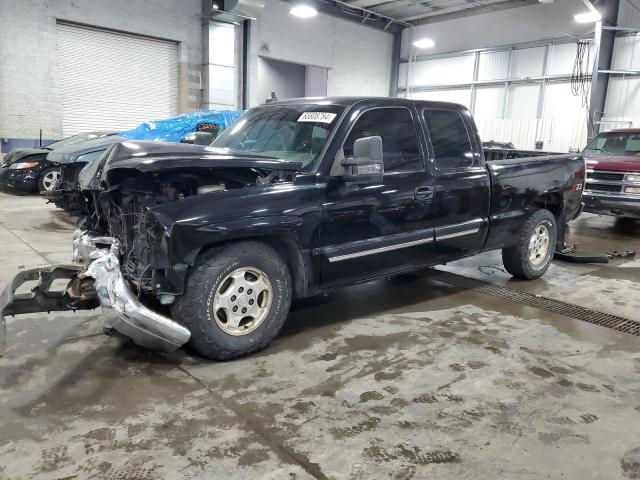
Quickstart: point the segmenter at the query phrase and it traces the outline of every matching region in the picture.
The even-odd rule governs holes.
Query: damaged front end
[[[190,338],[189,330],[161,314],[145,306],[136,295],[121,272],[119,242],[115,239],[77,230],[74,236],[73,260],[86,265],[61,265],[21,271],[6,288],[0,298],[0,356],[6,348],[6,316],[38,312],[90,310],[101,306],[106,325],[129,337],[137,344],[154,350],[173,351],[185,344]],[[65,291],[51,290],[52,283],[61,279],[69,279]],[[37,280],[37,285],[28,293],[16,293],[23,284]]]
[[[74,242],[74,255],[81,255],[83,260],[90,260],[87,269],[77,275],[79,279],[90,278],[94,279],[95,290],[107,325],[132,339],[135,343],[150,349],[164,351],[174,351],[186,343],[190,337],[190,331],[186,328],[167,317],[145,306],[135,294],[121,271],[119,242],[114,238],[93,236],[89,233],[79,233]],[[109,248],[103,247],[110,243]]]
[[[7,287],[0,299],[1,341],[6,342],[5,316],[26,313],[80,310],[102,308],[107,326],[129,337],[137,344],[154,350],[175,351],[190,339],[191,331],[170,318],[169,306],[183,293],[186,276],[201,249],[215,237],[219,241],[226,239],[227,229],[214,225],[221,215],[234,216],[239,199],[248,202],[245,188],[253,187],[254,195],[288,182],[300,165],[263,156],[233,155],[213,149],[151,142],[126,142],[113,146],[102,159],[87,166],[79,175],[83,217],[73,239],[73,259],[78,265],[65,265],[30,270],[19,273]],[[16,293],[27,281],[40,280],[28,294]],[[68,279],[66,289],[57,292],[50,289],[52,282]],[[261,222],[250,221],[255,226]]]

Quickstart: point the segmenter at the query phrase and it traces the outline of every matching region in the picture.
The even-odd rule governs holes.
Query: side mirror
[[[353,157],[346,158],[341,162],[344,169],[343,177],[345,181],[361,184],[369,184],[382,182],[384,171],[382,141],[381,136],[371,136],[358,139],[354,142]]]
[[[213,140],[213,135],[208,132],[189,132],[185,137],[180,140],[180,143],[183,143],[199,145],[209,145]]]

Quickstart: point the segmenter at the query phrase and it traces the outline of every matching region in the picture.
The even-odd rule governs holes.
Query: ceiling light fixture
[[[602,18],[601,14],[594,10],[594,11],[587,12],[574,15],[574,20],[579,23],[594,23],[600,21]]]
[[[313,7],[307,4],[298,4],[293,6],[290,10],[290,14],[297,17],[302,18],[309,18],[313,17],[317,15],[317,10]]]
[[[432,39],[428,38],[423,38],[417,40],[413,42],[413,46],[417,48],[424,49],[431,48],[435,47],[435,43]]]

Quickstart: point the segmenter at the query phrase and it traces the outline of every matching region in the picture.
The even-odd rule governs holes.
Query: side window
[[[410,172],[424,170],[416,129],[410,111],[405,108],[382,108],[367,111],[359,117],[344,144],[344,153],[346,157],[352,156],[354,142],[359,138],[371,136],[381,136],[383,145],[383,157],[385,172]]]
[[[436,168],[440,170],[464,168],[474,166],[474,160],[473,150],[469,136],[462,117],[459,112],[452,110],[433,109],[435,110],[425,110],[424,115],[434,152]]]
[[[625,149],[626,153],[636,153],[636,154],[640,152],[640,135],[636,134],[631,134],[633,135],[630,135],[627,141]]]

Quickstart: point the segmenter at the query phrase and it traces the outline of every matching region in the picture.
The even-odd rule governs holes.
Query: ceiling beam
[[[431,13],[420,19],[417,19],[411,22],[415,26],[433,23],[465,17],[515,8],[532,5],[541,5],[538,0],[507,0],[499,3],[487,4],[482,4],[476,1],[472,2],[478,6],[448,13],[437,14]]]
[[[401,22],[395,19],[376,12],[352,5],[348,4],[343,0],[306,0],[309,4],[314,6],[318,11],[332,16],[359,23],[369,27],[393,33],[399,29],[401,30],[412,25],[405,22]],[[294,4],[297,0],[288,0],[288,3]]]
[[[466,4],[451,6],[451,0],[445,0],[438,3],[424,6],[430,9],[420,13],[399,17],[403,21],[407,21],[409,22],[435,15],[443,15],[441,14],[456,12],[462,10],[468,10],[472,8],[476,8],[478,5],[475,0],[465,0]],[[483,7],[488,5],[498,3],[505,0],[489,0],[491,3],[483,3]]]

